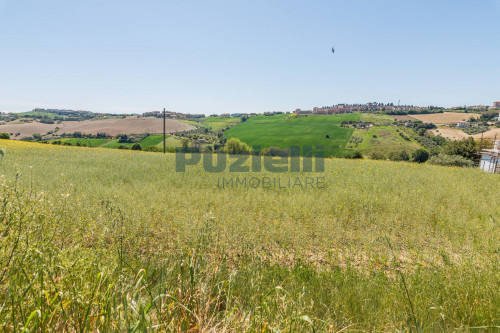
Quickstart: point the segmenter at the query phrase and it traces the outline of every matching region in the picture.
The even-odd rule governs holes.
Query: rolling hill
[[[295,117],[284,114],[269,116],[255,116],[225,131],[225,136],[229,138],[235,137],[246,143],[250,146],[259,146],[263,148],[267,148],[273,146],[283,148],[288,148],[294,146],[302,147],[305,146],[323,145],[325,148],[325,156],[341,156],[348,141],[355,129],[340,127],[339,124],[343,121],[359,121],[362,115],[358,113],[340,115],[330,116],[303,116]]]

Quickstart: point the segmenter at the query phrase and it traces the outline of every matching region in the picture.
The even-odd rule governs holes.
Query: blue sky
[[[130,113],[166,109],[189,113],[258,112],[273,110],[309,109],[315,106],[372,101],[444,106],[490,104],[500,98],[500,0],[465,1],[461,0],[321,1],[234,0],[230,1],[106,0],[0,0],[0,111],[24,111],[39,107],[83,109],[98,112]],[[337,53],[330,53],[333,45]]]

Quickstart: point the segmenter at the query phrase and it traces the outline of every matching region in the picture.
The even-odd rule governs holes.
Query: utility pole
[[[166,151],[166,118],[166,111],[164,107],[163,110],[163,152],[165,155]]]

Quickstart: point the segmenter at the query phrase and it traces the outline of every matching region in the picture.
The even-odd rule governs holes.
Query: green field
[[[163,135],[150,135],[141,140],[140,143],[143,149],[148,147],[157,145],[163,141]],[[167,134],[166,138],[170,137]]]
[[[383,114],[369,113],[362,113],[361,117],[361,121],[366,122],[367,122],[379,125],[388,125],[393,123],[394,122],[394,118],[388,115]]]
[[[141,140],[139,143],[141,145],[142,149],[146,149],[150,147],[151,146],[155,146],[162,142],[163,140],[163,135],[149,135]],[[106,148],[117,148],[120,146],[124,146],[130,148],[136,143],[120,143],[118,139],[115,139],[106,144],[101,147]]]
[[[495,331],[494,326],[500,326],[500,253],[500,191],[500,177],[476,169],[443,167],[381,161],[328,159],[324,173],[206,173],[200,165],[188,167],[185,173],[174,172],[175,156],[143,152],[82,148],[0,140],[5,155],[1,163],[0,284],[0,326],[2,331],[132,332],[155,331],[319,332],[334,331],[446,331]],[[284,188],[217,187],[221,177],[253,177],[302,178],[306,176],[325,177],[325,188],[300,187]]]
[[[102,146],[111,141],[113,140],[111,139],[97,139],[75,138],[61,138],[59,139],[50,140],[47,142],[51,143],[55,141],[59,141],[63,143],[68,143],[75,146],[79,144],[83,146],[93,147],[97,147]]]
[[[242,119],[240,117],[234,118],[225,118],[209,117],[211,118],[206,118],[204,119],[204,123],[208,125],[211,129],[215,131],[224,129],[231,125],[239,123]]]
[[[208,128],[209,126],[200,120],[200,121],[187,120],[183,119],[178,119],[181,121],[188,124],[193,126],[198,127]]]
[[[284,148],[295,146],[301,147],[306,146],[325,145],[325,156],[341,156],[344,151],[345,146],[354,130],[353,128],[345,128],[338,126],[342,121],[359,121],[362,114],[354,113],[345,115],[323,116],[291,117],[285,114],[270,116],[257,116],[249,118],[246,122],[240,124],[224,132],[228,138],[236,137],[251,146],[259,146],[266,148],[273,146]],[[327,134],[330,138],[325,138]]]
[[[168,147],[182,147],[182,145],[181,141],[177,137],[173,136],[168,137],[168,135],[166,140],[165,140],[167,148]],[[160,143],[157,144],[157,147],[163,147],[163,140],[160,140]]]

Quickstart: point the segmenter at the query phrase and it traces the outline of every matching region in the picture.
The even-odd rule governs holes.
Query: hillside
[[[250,146],[259,146],[263,148],[267,148],[273,146],[283,148],[288,148],[294,146],[301,147],[306,146],[323,145],[325,148],[325,156],[341,156],[348,141],[355,129],[340,127],[339,124],[343,121],[359,121],[362,115],[358,113],[331,116],[307,116],[291,117],[285,114],[269,116],[258,116],[252,117],[240,124],[225,131],[225,136],[229,138],[235,137],[246,143]]]
[[[81,132],[87,134],[95,134],[103,132],[109,135],[126,134],[159,133],[163,132],[163,121],[161,118],[147,117],[142,118],[134,117],[129,117],[125,118],[118,118],[75,121],[63,121],[59,123],[50,124],[46,124],[35,121],[24,123],[7,123],[0,126],[0,132],[12,133],[11,139],[20,139],[26,136],[31,136],[36,133],[43,135],[50,131],[56,131],[55,134],[59,135],[64,133],[69,134],[76,132]],[[170,133],[189,130],[194,128],[193,126],[174,119],[166,119],[166,132]],[[15,133],[20,133],[17,137]]]
[[[53,329],[57,331],[211,331],[337,331],[342,330],[397,331],[457,331],[478,327],[500,326],[499,264],[500,214],[500,177],[474,169],[442,167],[382,161],[326,159],[324,173],[206,173],[200,165],[187,167],[186,172],[175,172],[175,155],[95,148],[69,147],[0,140],[5,153],[0,166],[1,186],[0,263],[0,326],[6,331]],[[231,176],[275,179],[301,181],[302,185],[283,188],[220,187],[221,178],[228,180]],[[306,177],[324,177],[325,189],[305,185]]]

